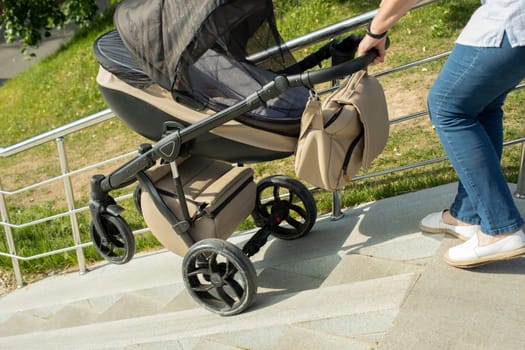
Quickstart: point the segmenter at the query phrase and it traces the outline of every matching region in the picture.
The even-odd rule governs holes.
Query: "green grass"
[[[8,81],[0,89],[0,146],[4,147],[107,108],[98,90],[95,80],[98,68],[92,49],[94,39],[112,27],[111,15],[107,14],[90,28],[74,37],[72,41],[28,70]],[[479,4],[478,0],[455,1],[444,0],[408,14],[389,33],[392,43],[385,64],[371,68],[372,72],[449,50],[471,13]],[[334,23],[338,21],[376,8],[378,1],[310,0],[280,0],[275,2],[277,20],[282,37],[287,40]],[[344,207],[456,181],[456,175],[446,161],[429,166],[352,183],[341,193]],[[390,139],[383,154],[375,161],[371,169],[363,170],[360,175],[397,167],[413,162],[443,156],[443,151],[426,117],[393,125]],[[134,148],[143,140],[116,119],[68,137],[66,145],[71,169],[76,169]],[[61,174],[56,159],[56,145],[50,144],[14,157],[0,160],[2,186],[10,190]],[[17,254],[27,256],[72,245],[69,217],[49,223],[14,230]],[[63,192],[52,186],[34,190],[28,194],[7,198],[11,222],[22,223],[64,211]],[[418,91],[426,91],[440,68],[440,61],[381,78],[386,92],[396,97],[391,102],[403,105],[403,99]],[[511,93],[506,105],[505,139],[520,137],[523,132],[521,117],[525,92],[521,90]],[[21,263],[25,275],[76,266],[75,251]],[[292,158],[253,165],[257,178],[282,173],[294,176]],[[506,149],[503,162],[509,181],[516,181],[520,156],[519,146]],[[87,206],[89,179],[84,175],[73,178],[77,207]],[[122,204],[128,209],[123,215],[133,228],[142,227],[143,223],[129,199]],[[149,233],[136,238],[138,250],[159,248],[159,244]],[[318,190],[315,194],[319,212],[328,212],[331,207],[331,195]],[[82,242],[89,242],[89,215],[79,215]],[[92,247],[84,250],[88,262],[101,259]],[[0,228],[0,251],[8,252],[3,228]],[[11,270],[11,260],[0,256],[0,268]],[[240,229],[253,227],[252,219],[247,219]],[[301,50],[297,55],[305,55],[309,50]]]

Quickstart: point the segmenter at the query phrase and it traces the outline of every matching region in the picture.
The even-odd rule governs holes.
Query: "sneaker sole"
[[[445,228],[434,228],[428,227],[422,224],[419,224],[419,229],[424,232],[426,233],[437,234],[448,234],[453,236],[461,240],[465,241],[469,238],[462,236],[458,233],[453,230]]]
[[[509,260],[525,256],[525,247],[508,252],[494,255],[472,260],[464,261],[458,261],[450,260],[447,254],[444,255],[444,259],[446,263],[454,267],[467,269],[476,267],[493,262]]]

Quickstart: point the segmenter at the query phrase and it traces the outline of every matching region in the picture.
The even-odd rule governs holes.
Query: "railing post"
[[[64,183],[67,203],[70,214],[69,213],[72,229],[74,242],[77,247],[76,251],[80,274],[84,274],[86,271],[86,267],[84,253],[80,246],[81,242],[78,222],[76,214],[74,211],[75,207],[73,191],[70,177],[68,174],[68,165],[66,153],[64,143],[64,137],[60,137],[56,139],[58,150],[62,175],[64,175]]]
[[[341,200],[340,191],[338,190],[332,193],[332,211],[331,220],[334,221],[341,219],[344,215],[341,211]]]
[[[13,238],[12,231],[10,226],[4,224],[4,228],[6,236],[9,252],[13,257],[11,257],[13,269],[18,287],[21,288],[24,284],[21,271],[19,265],[18,259],[16,257],[16,250]],[[0,212],[2,220],[5,224],[9,224],[10,222],[6,203],[2,189],[2,184],[0,180]]]
[[[517,198],[521,199],[525,199],[525,142],[522,146],[522,151],[521,162],[519,170],[519,174],[518,177],[516,190],[514,194]]]

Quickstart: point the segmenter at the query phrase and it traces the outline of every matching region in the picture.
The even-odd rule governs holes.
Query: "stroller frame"
[[[194,246],[196,243],[188,233],[191,221],[176,161],[180,155],[184,145],[196,137],[263,104],[270,99],[276,97],[290,87],[305,86],[311,88],[317,84],[341,78],[366,67],[376,56],[375,51],[364,56],[332,67],[312,72],[306,72],[290,76],[280,76],[240,102],[224,110],[218,112],[206,119],[182,129],[175,129],[154,145],[143,144],[139,147],[138,156],[120,167],[107,176],[97,174],[91,178],[91,199],[89,203],[92,218],[91,231],[95,231],[99,237],[97,246],[106,259],[114,263],[126,263],[132,258],[135,248],[132,233],[125,221],[120,215],[124,210],[110,195],[110,191],[125,187],[138,180],[139,184],[149,192],[156,206],[188,246]],[[156,164],[159,159],[170,164],[177,195],[180,200],[183,216],[179,219],[168,207],[145,172]],[[256,254],[266,242],[274,227],[286,213],[275,212],[243,247],[243,252],[248,257]],[[232,305],[225,310],[222,306],[218,309],[205,305],[213,311],[223,315],[229,315],[241,312],[250,305],[253,299],[253,294],[238,305]],[[113,250],[108,248],[116,238],[108,229],[108,223],[112,223],[123,243],[123,254],[115,256]],[[202,248],[210,242],[203,242],[198,248]],[[306,231],[310,229],[314,222],[310,222]],[[255,271],[246,275],[254,277]],[[215,249],[216,242],[211,248]]]
[[[305,223],[296,223],[289,234],[279,234],[279,225],[297,207],[292,204],[292,198],[287,202],[275,197],[267,216],[254,211],[253,216],[260,229],[240,248],[224,240],[213,238],[196,241],[188,232],[192,223],[177,161],[194,139],[265,104],[272,99],[295,87],[305,87],[311,89],[319,83],[335,81],[363,69],[375,59],[377,52],[373,50],[362,57],[336,63],[331,67],[288,75],[278,75],[271,81],[242,100],[195,123],[185,127],[177,122],[164,124],[165,134],[154,144],[141,144],[138,149],[138,155],[106,176],[101,174],[91,177],[91,196],[89,207],[91,214],[90,233],[96,249],[108,261],[117,264],[123,264],[130,261],[135,251],[135,241],[129,225],[120,215],[124,210],[109,193],[137,182],[139,191],[135,191],[135,204],[140,212],[140,191],[145,190],[150,196],[153,203],[175,232],[189,248],[183,259],[183,278],[188,291],[195,301],[208,310],[226,316],[240,313],[251,305],[255,297],[257,286],[255,270],[249,258],[258,252],[272,234],[279,238],[288,239],[298,238],[309,232],[315,222],[317,211],[312,195],[304,185],[295,179],[282,176],[276,176],[265,179],[258,185],[258,189],[283,187],[289,191],[290,197],[298,197],[306,209],[300,214],[305,218]],[[176,195],[182,215],[176,215],[166,203],[147,173],[160,161],[169,165]],[[262,60],[275,52],[269,51],[258,56],[257,60]],[[317,51],[325,58],[326,46]]]

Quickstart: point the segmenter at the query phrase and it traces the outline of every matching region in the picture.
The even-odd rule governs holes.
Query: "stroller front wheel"
[[[296,179],[281,175],[273,175],[262,180],[257,184],[256,195],[256,203],[252,215],[257,226],[262,227],[271,217],[272,212],[283,207],[288,214],[277,227],[272,229],[272,235],[280,239],[291,240],[299,238],[303,236],[309,232],[313,226],[317,217],[317,209],[315,201],[311,193],[306,186]]]
[[[194,300],[206,309],[223,316],[228,316],[240,313],[251,305],[255,297],[257,286],[257,277],[253,265],[246,255],[235,245],[223,240],[213,238],[199,241],[190,247],[183,260],[183,277],[186,288]]]
[[[105,230],[107,234],[107,239],[103,239],[102,235],[96,228],[92,221],[89,228],[91,238],[98,253],[108,261],[115,264],[125,264],[131,260],[135,252],[135,242],[134,237],[129,226],[123,218],[119,216],[115,216],[108,214],[102,214],[100,218]]]

